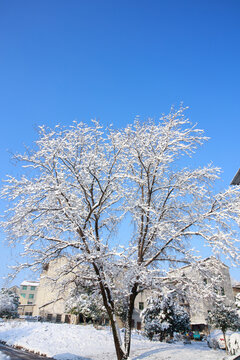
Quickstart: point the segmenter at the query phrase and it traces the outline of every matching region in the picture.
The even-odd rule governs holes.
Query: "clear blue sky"
[[[196,165],[212,162],[223,169],[221,188],[226,188],[240,166],[239,151],[240,116],[240,0],[146,0],[64,0],[10,0],[1,0],[0,5],[0,153],[1,160],[0,177],[2,180],[7,173],[16,173],[7,150],[12,152],[23,151],[23,144],[30,145],[37,138],[36,127],[42,124],[54,125],[58,123],[66,125],[75,120],[88,121],[95,117],[105,124],[113,123],[117,127],[131,122],[136,115],[158,118],[163,112],[167,113],[172,105],[178,106],[181,101],[190,108],[188,114],[193,123],[197,122],[212,139],[203,148],[194,159]],[[15,255],[13,250],[9,250],[0,245],[0,276],[6,273],[6,264],[12,263]],[[240,269],[231,270],[231,275],[240,281]],[[0,203],[0,210],[3,211],[3,203]],[[25,275],[19,277],[20,281]]]

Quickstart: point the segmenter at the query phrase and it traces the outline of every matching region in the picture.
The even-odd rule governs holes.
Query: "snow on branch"
[[[240,194],[238,187],[230,188],[219,194],[214,193],[214,183],[220,176],[220,169],[210,165],[195,169],[191,167],[191,156],[207,139],[202,130],[191,124],[185,116],[185,110],[182,106],[179,110],[172,110],[157,121],[149,120],[143,123],[138,120],[122,129],[103,128],[96,120],[90,125],[74,122],[68,129],[58,126],[54,129],[40,128],[39,137],[32,150],[26,150],[25,154],[17,154],[15,158],[23,168],[23,174],[19,179],[8,175],[0,196],[10,202],[2,225],[6,232],[9,243],[13,245],[19,241],[22,245],[24,262],[19,267],[33,266],[35,269],[63,255],[69,259],[69,272],[73,261],[80,270],[86,267],[94,284],[98,284],[104,305],[110,318],[114,322],[115,303],[121,293],[131,304],[140,290],[151,287],[154,277],[163,275],[165,264],[191,263],[194,257],[191,247],[191,239],[197,237],[213,248],[216,254],[223,252],[233,263],[240,264],[239,246]],[[120,233],[117,241],[118,227],[126,220],[132,223],[129,227],[129,241]],[[118,333],[116,327],[112,333]]]

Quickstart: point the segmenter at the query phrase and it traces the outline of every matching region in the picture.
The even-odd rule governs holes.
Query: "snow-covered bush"
[[[228,350],[231,355],[234,355],[240,352],[240,333],[238,332],[234,332],[236,333],[231,334],[228,339],[227,342]]]
[[[3,354],[5,353],[0,352],[0,360],[10,360],[11,358],[7,355]]]
[[[189,330],[190,322],[189,315],[183,307],[179,306],[172,296],[164,296],[163,295],[156,297],[152,297],[148,299],[148,304],[146,308],[142,313],[144,321],[144,331],[146,335],[149,339],[153,339],[154,336],[158,336],[160,341],[162,341],[168,336],[172,337],[174,332],[183,332]]]
[[[7,289],[2,288],[0,292],[0,317],[12,318],[16,318],[18,315],[17,309],[18,311],[19,298],[15,293]]]
[[[228,351],[228,345],[226,337],[226,332],[227,330],[231,330],[235,331],[239,329],[240,327],[240,319],[236,310],[229,306],[225,305],[224,300],[224,299],[219,298],[216,302],[213,308],[209,313],[208,318],[208,322],[216,328],[220,328],[222,330],[224,338],[225,343],[226,351]]]
[[[84,292],[86,293],[76,294],[72,294],[72,297],[70,297],[66,304],[66,311],[73,314],[82,316],[84,323],[85,323],[89,320],[93,321],[94,323],[97,322],[101,322],[107,315],[104,307],[102,301],[101,297],[97,294],[92,292],[87,292],[89,293]]]

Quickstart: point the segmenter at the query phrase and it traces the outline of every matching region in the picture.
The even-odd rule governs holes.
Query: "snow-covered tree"
[[[210,165],[195,169],[191,167],[191,158],[197,147],[206,140],[202,131],[191,125],[184,115],[184,108],[166,114],[158,121],[149,120],[143,123],[137,120],[133,124],[119,130],[103,129],[96,120],[90,125],[75,122],[68,128],[57,127],[52,130],[41,126],[39,139],[32,150],[27,150],[25,154],[17,154],[14,158],[22,164],[25,172],[19,179],[9,175],[1,195],[10,203],[3,226],[8,234],[10,244],[23,243],[23,262],[18,269],[31,266],[34,270],[63,254],[69,258],[69,265],[64,267],[62,275],[72,274],[71,279],[82,278],[85,266],[89,271],[84,276],[98,287],[110,321],[118,360],[127,359],[130,351],[131,337],[131,325],[135,299],[138,293],[153,286],[154,278],[162,276],[167,264],[185,264],[195,260],[189,242],[193,236],[197,236],[211,246],[215,252],[223,251],[226,256],[235,262],[239,261],[239,254],[236,250],[238,235],[234,223],[239,223],[240,213],[239,188],[233,187],[219,194],[213,194],[213,183],[219,176],[220,170]],[[116,319],[117,305],[120,299],[124,299],[127,309],[124,340],[123,345],[118,329]],[[129,240],[122,236],[116,237],[118,226],[124,221],[129,223]]]
[[[229,306],[226,306],[220,297],[216,302],[213,309],[209,312],[208,318],[208,322],[214,326],[215,328],[219,328],[222,330],[224,338],[226,349],[228,352],[228,348],[226,338],[226,332],[227,330],[231,330],[235,331],[239,329],[240,329],[240,319],[236,310]]]
[[[106,310],[103,305],[102,298],[97,294],[90,291],[89,292],[72,294],[72,297],[70,297],[66,304],[66,312],[68,312],[77,315],[81,315],[85,324],[88,320],[92,320],[94,323],[103,321],[103,319],[107,317]]]
[[[148,338],[152,339],[154,335],[158,336],[160,341],[163,341],[168,335],[172,337],[174,332],[183,332],[189,330],[190,322],[190,318],[188,312],[181,306],[177,302],[171,295],[166,296],[163,295],[155,297],[150,297],[148,300],[148,304],[146,308],[142,314],[144,321],[144,332]]]
[[[0,317],[12,318],[16,318],[18,316],[18,312],[19,298],[17,294],[7,289],[3,288],[2,288],[0,292]]]

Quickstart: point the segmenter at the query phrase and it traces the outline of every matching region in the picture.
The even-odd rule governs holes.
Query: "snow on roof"
[[[25,280],[20,284],[23,286],[38,286],[39,285],[39,281],[29,281]]]
[[[212,261],[216,262],[221,263],[221,265],[227,268],[229,267],[220,260],[213,256],[211,256],[204,259],[200,259],[202,260],[197,261],[197,263],[202,263],[210,261]],[[169,271],[169,274],[173,273],[180,270],[180,271],[184,269],[192,267],[194,263],[190,263],[190,264],[183,266],[179,268],[174,269]]]
[[[208,325],[206,321],[203,321],[202,317],[201,319],[200,317],[198,322],[198,319],[193,321],[190,321],[191,325]]]
[[[240,283],[235,283],[231,286],[234,288],[240,288]]]

